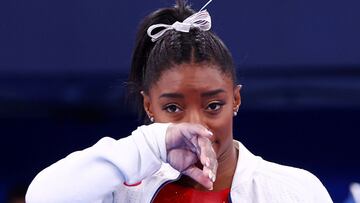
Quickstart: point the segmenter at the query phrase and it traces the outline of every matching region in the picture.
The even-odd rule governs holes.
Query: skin
[[[218,165],[216,180],[213,184],[214,191],[231,187],[231,185],[236,166],[238,153],[233,143],[233,119],[234,111],[237,111],[241,103],[240,90],[241,86],[235,86],[231,78],[227,75],[221,72],[216,65],[204,63],[199,64],[193,63],[187,63],[176,65],[164,71],[159,79],[150,88],[148,93],[143,93],[144,103],[144,108],[149,116],[153,116],[156,122],[164,123],[166,122],[199,124],[210,130],[214,135],[209,138],[216,154]],[[176,183],[201,190],[207,190],[200,184],[185,175]],[[196,165],[201,168],[200,162]]]

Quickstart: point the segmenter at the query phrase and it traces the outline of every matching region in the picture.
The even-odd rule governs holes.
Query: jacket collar
[[[241,142],[234,140],[234,144],[237,149],[238,149],[239,153],[238,157],[237,164],[231,187],[231,191],[234,192],[240,189],[240,186],[247,182],[252,181],[254,173],[259,164],[262,159],[261,157],[256,156],[249,151]]]

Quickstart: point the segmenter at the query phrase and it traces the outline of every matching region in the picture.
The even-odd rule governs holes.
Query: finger
[[[202,125],[196,124],[183,124],[187,127],[180,128],[180,130],[181,134],[185,137],[186,143],[190,150],[194,151],[194,147],[195,148],[198,155],[202,154],[201,153],[200,148],[198,142],[198,137],[208,137],[212,136],[212,133],[204,127]]]
[[[210,152],[209,150],[208,155],[209,158],[210,156],[210,166],[208,167],[212,172],[215,176],[217,174],[218,164],[217,157],[216,153],[213,148],[211,144]]]
[[[210,140],[206,138],[202,137],[198,137],[197,142],[198,140],[198,145],[200,149],[200,153],[199,158],[201,162],[204,166],[210,167],[211,161],[213,160],[209,160],[212,158],[211,153],[211,148],[212,148]]]
[[[210,137],[214,134],[213,133],[203,126],[199,124],[195,124],[185,123],[184,122],[183,132],[187,132],[186,136],[189,136],[188,139],[192,138],[190,136],[197,135],[205,137]]]
[[[194,164],[198,161],[197,155],[194,153],[190,151],[183,149],[174,149],[169,152],[167,157],[167,161],[172,167],[181,172],[185,170],[190,166]]]
[[[188,146],[189,142],[188,143],[184,143],[184,140],[189,140],[193,137],[191,133],[187,130],[189,128],[186,123],[182,123],[180,124],[170,124],[167,130],[165,139],[166,145],[167,150],[170,150],[174,148],[178,148],[186,146]]]
[[[198,142],[193,139],[190,140],[186,138],[185,137],[184,142],[186,146],[186,150],[187,149],[191,151],[197,155],[197,157],[200,153],[200,149],[197,143]],[[194,137],[195,139],[195,136]]]
[[[197,182],[206,188],[210,190],[214,189],[213,188],[213,183],[209,178],[208,176],[205,176],[202,170],[193,165],[191,166],[182,173],[190,177]]]
[[[214,134],[212,132],[203,126],[199,124],[189,124],[188,128],[187,128],[190,133],[193,134],[194,134],[205,137],[210,137]]]
[[[210,179],[214,182],[216,178],[216,175],[218,163],[217,161],[216,154],[212,147],[211,142],[210,140],[204,137],[198,137],[198,142],[200,149],[201,153],[199,158],[201,162],[204,166],[203,170],[204,174],[204,175],[209,176]]]
[[[212,147],[211,142],[208,138],[204,137],[191,135],[188,131],[184,130],[183,134],[190,139],[187,139],[186,143],[188,143],[188,146],[191,151],[195,152],[195,148],[199,159],[202,164],[203,165],[210,169],[212,173],[206,174],[213,178],[210,179],[215,179],[215,175],[217,171],[217,164],[216,154]]]
[[[211,169],[205,166],[204,166],[202,171],[203,171],[204,176],[208,177],[211,182],[215,182],[216,180],[216,174],[214,173],[213,172]]]
[[[167,150],[177,147],[179,147],[184,144],[182,140],[183,140],[184,137],[189,140],[191,140],[195,135],[200,136],[206,137],[210,137],[212,136],[212,132],[211,132],[203,126],[199,124],[181,123],[177,124],[170,124],[166,132],[166,141],[165,139]]]

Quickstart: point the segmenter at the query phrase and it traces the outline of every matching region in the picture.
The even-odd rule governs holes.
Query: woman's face
[[[149,116],[153,116],[156,122],[162,123],[167,122],[177,123],[184,122],[200,124],[212,131],[214,135],[211,139],[214,149],[217,154],[218,158],[226,158],[226,152],[234,146],[232,142],[233,136],[232,132],[233,114],[239,108],[240,102],[240,87],[234,87],[233,82],[230,77],[220,72],[218,68],[213,65],[205,64],[197,64],[191,63],[185,64],[177,65],[163,72],[159,80],[152,86],[147,94],[143,94],[144,98],[144,107]]]

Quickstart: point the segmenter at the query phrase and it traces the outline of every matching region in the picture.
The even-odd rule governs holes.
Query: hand
[[[217,164],[216,154],[213,149],[209,139],[213,134],[203,126],[198,124],[182,123],[177,124],[171,124],[168,128],[166,134],[167,161],[172,167],[181,172],[181,173],[190,177],[202,185],[212,191],[214,180],[215,182],[218,163]],[[194,165],[200,160],[200,161],[203,166],[202,170]]]

